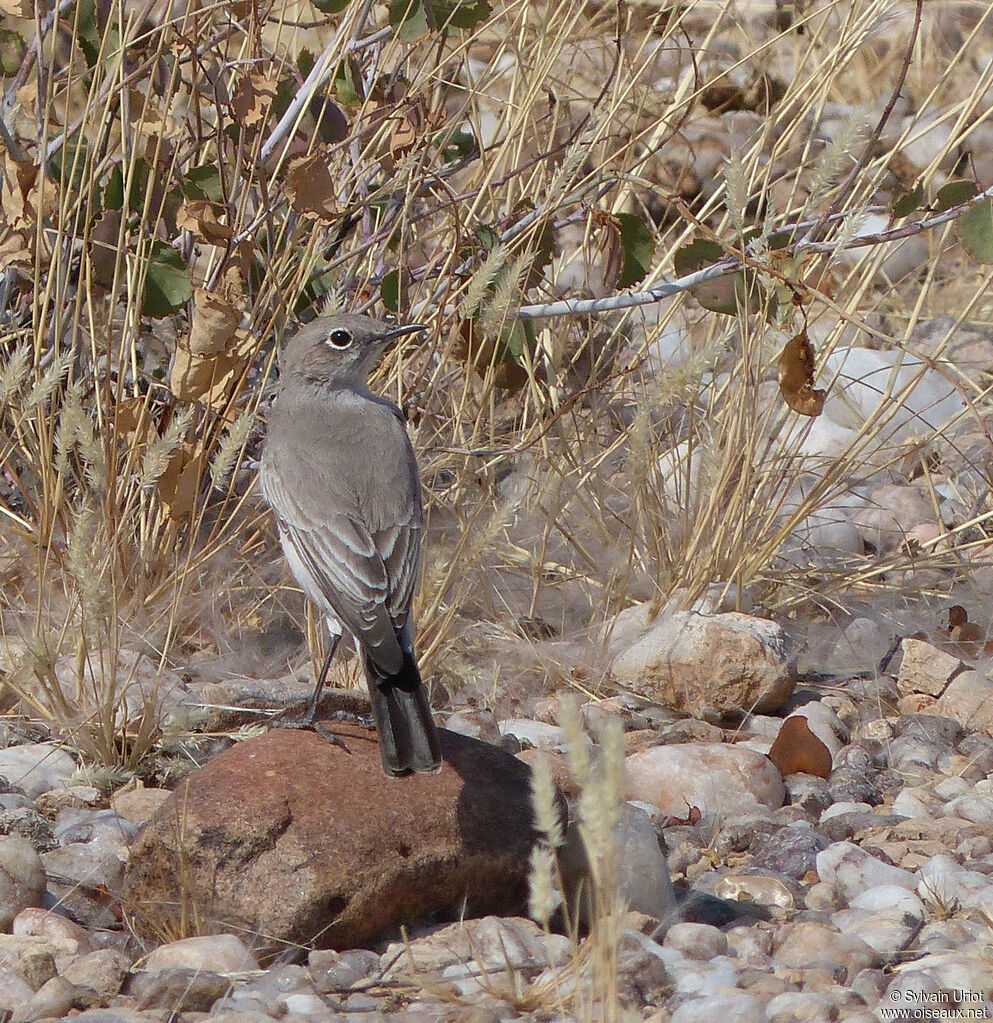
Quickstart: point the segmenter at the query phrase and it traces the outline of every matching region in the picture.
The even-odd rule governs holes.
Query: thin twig
[[[534,319],[568,315],[586,315],[637,307],[650,304],[689,290],[698,285],[736,273],[743,269],[743,261],[730,256],[693,273],[669,282],[658,284],[644,291],[622,294],[600,299],[566,299],[551,303],[523,306],[516,312],[521,318]],[[781,250],[792,255],[803,252],[830,253],[879,245],[904,239],[941,226],[957,219],[970,209],[993,197],[993,185],[968,201],[916,222],[885,231],[861,235],[846,242],[810,242],[802,240]],[[866,215],[867,210],[853,210],[830,215],[832,220]],[[776,234],[796,228],[786,227],[776,230]]]

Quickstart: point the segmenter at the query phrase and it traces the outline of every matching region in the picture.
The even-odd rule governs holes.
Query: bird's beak
[[[424,332],[428,329],[426,325],[418,323],[399,325],[388,330],[382,337],[382,343],[389,344],[404,336],[411,334]]]

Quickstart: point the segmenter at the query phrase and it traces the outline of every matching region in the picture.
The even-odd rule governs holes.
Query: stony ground
[[[727,676],[756,678],[760,692],[781,676],[775,716],[755,713],[730,728],[675,713],[643,698],[619,697],[586,705],[581,711],[592,750],[609,716],[623,723],[628,801],[616,824],[617,876],[628,905],[612,965],[616,997],[631,1019],[761,1021],[987,1018],[993,984],[993,782],[993,704],[987,679],[970,668],[969,647],[945,634],[907,639],[878,658],[867,622],[855,620],[838,638],[839,655],[853,644],[868,657],[861,673],[793,675],[793,642],[770,622],[710,606],[695,615],[713,629],[708,646],[684,644],[681,664],[709,661],[716,687],[729,645],[721,630],[754,637],[724,662]],[[56,744],[34,741],[8,724],[1,756],[0,829],[0,1002],[14,1023],[71,1016],[86,1023],[140,1020],[400,1020],[606,1019],[596,956],[586,955],[564,934],[548,933],[520,914],[452,922],[407,918],[407,941],[384,938],[337,951],[297,948],[272,959],[264,939],[245,933],[140,941],[119,903],[129,852],[153,813],[160,827],[167,791],[130,784],[109,797],[77,780],[74,756]],[[464,710],[447,717],[450,727],[491,740],[528,761],[547,756],[576,813],[578,793],[563,764],[558,700],[545,698],[530,717],[499,721],[486,710]],[[641,648],[673,625],[671,613],[642,625]],[[256,737],[218,757],[247,757]],[[649,651],[642,674],[665,674]],[[679,671],[666,684],[679,689]]]

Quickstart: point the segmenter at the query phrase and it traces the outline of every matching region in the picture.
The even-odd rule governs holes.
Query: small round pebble
[[[226,974],[259,970],[259,963],[240,939],[233,935],[222,935],[201,936],[183,939],[162,945],[152,951],[143,965],[144,971],[151,972],[169,967],[186,967]]]
[[[705,924],[682,922],[670,926],[663,943],[664,947],[680,950],[687,958],[698,960],[710,960],[717,956],[727,955],[728,949],[728,939],[718,928]]]
[[[695,998],[682,1003],[671,1016],[670,1023],[699,1023],[706,1020],[720,1021],[720,1023],[765,1023],[766,1017],[760,1001],[755,997],[743,991],[731,990],[699,998]]]
[[[0,837],[0,931],[10,931],[15,919],[25,908],[41,906],[46,888],[46,872],[44,864],[32,844],[27,840],[18,836]]]

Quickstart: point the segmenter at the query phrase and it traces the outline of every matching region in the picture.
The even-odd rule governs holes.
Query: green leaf
[[[182,189],[184,196],[188,199],[201,199],[216,202],[223,202],[224,197],[222,188],[220,172],[216,164],[209,164],[193,168],[184,175],[182,182]]]
[[[934,210],[939,213],[970,200],[978,193],[978,189],[974,182],[963,180],[956,180],[948,183],[939,190],[935,199]]]
[[[157,240],[152,243],[145,280],[145,290],[142,303],[142,315],[154,318],[162,318],[180,309],[192,296],[193,289],[189,270],[182,256],[166,242]]]
[[[622,213],[613,215],[619,223],[622,248],[624,259],[618,283],[621,288],[628,287],[641,281],[648,271],[654,252],[654,241],[651,231],[640,216]]]
[[[308,47],[302,47],[297,56],[297,69],[299,74],[302,79],[306,79],[314,68],[316,61],[313,53]]]
[[[678,277],[682,277],[716,263],[724,257],[724,250],[718,243],[708,239],[697,239],[689,244],[677,250],[674,255],[674,267]]]
[[[399,270],[395,269],[384,275],[380,288],[380,296],[384,306],[390,313],[397,314],[400,308],[401,286]]]
[[[915,212],[923,206],[925,199],[925,191],[922,183],[918,182],[911,190],[893,198],[890,209],[894,217],[903,218]]]
[[[332,83],[337,100],[344,104],[352,106],[360,106],[364,101],[364,91],[361,85],[361,77],[357,76],[350,60],[346,59],[336,69]]]
[[[956,220],[954,226],[959,242],[968,253],[979,262],[985,264],[993,264],[993,200],[988,198],[970,209]]]
[[[450,161],[467,158],[477,150],[476,139],[472,133],[461,128],[457,128],[449,134],[443,157]]]
[[[422,37],[430,32],[427,13],[421,0],[390,0],[389,9],[389,23],[398,39],[410,42]]]
[[[89,68],[94,68],[100,59],[101,47],[105,60],[112,57],[121,50],[120,32],[116,21],[108,21],[105,25],[100,24],[97,6],[94,0],[83,0],[77,6],[75,24],[77,44],[82,52]],[[106,34],[106,45],[102,45]]]
[[[0,28],[0,75],[9,76],[16,74],[22,65],[26,50],[26,44],[19,34],[10,29]]]
[[[762,306],[762,294],[753,271],[739,271],[727,276],[693,286],[689,291],[704,309],[728,315],[736,315],[741,307],[750,312],[757,312]],[[688,245],[678,249],[674,255],[674,264],[677,276],[682,277],[717,263],[725,256],[724,250],[718,243],[708,239],[696,239]]]
[[[466,30],[471,29],[488,18],[492,11],[491,6],[484,0],[477,0],[477,2],[458,2],[454,4],[443,4],[442,6],[452,8],[451,14],[445,16],[444,23],[458,29]],[[439,4],[435,1],[434,5],[436,12]]]
[[[105,190],[103,202],[106,209],[117,211],[123,209],[124,199],[124,182],[122,165],[118,163],[112,167]]]
[[[431,32],[446,33],[452,29],[470,30],[490,16],[492,8],[486,0],[390,0],[389,9],[390,24],[399,39],[413,41]]]
[[[498,231],[490,225],[479,223],[475,229],[475,233],[480,245],[488,251],[494,248],[500,242],[500,236]]]
[[[325,14],[332,14],[337,13],[345,9],[351,0],[311,0],[311,2],[316,9]]]

